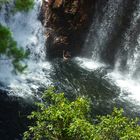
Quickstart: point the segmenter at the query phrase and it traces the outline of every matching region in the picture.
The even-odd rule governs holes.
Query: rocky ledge
[[[43,2],[41,10],[41,16],[40,16],[42,23],[46,29],[46,36],[47,40],[46,45],[49,58],[50,57],[60,57],[64,56],[64,51],[70,58],[70,56],[74,56],[80,53],[80,51],[84,42],[85,37],[87,32],[92,18],[91,17],[93,13],[94,4],[94,0],[43,0]]]

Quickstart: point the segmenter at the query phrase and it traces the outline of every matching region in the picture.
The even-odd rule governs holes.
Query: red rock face
[[[47,41],[46,45],[48,52],[48,54],[52,57],[63,57],[63,51],[67,51],[71,52],[71,56],[73,56],[79,54],[83,44],[86,33],[89,27],[93,10],[94,5],[94,1],[92,0],[48,0],[47,2],[44,0],[43,2],[41,14],[41,20],[46,29],[47,34],[46,35]]]

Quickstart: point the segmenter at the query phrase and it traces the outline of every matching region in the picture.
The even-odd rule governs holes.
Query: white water
[[[28,67],[24,74],[15,75],[11,72],[12,68],[10,61],[5,61],[1,60],[0,63],[1,67],[0,68],[0,81],[3,85],[0,87],[5,89],[4,86],[8,89],[10,93],[16,95],[25,97],[29,95],[29,96],[37,93],[39,88],[42,87],[44,88],[50,84],[51,84],[51,80],[50,75],[52,68],[50,63],[45,60],[46,55],[45,46],[45,40],[43,28],[40,22],[37,18],[39,13],[39,11],[41,4],[41,0],[36,0],[36,3],[34,9],[27,13],[23,12],[21,13],[19,12],[14,15],[10,14],[4,7],[0,13],[0,23],[8,27],[12,30],[13,36],[17,42],[19,46],[27,50],[27,49],[31,52],[30,57],[27,61]],[[131,33],[136,29],[140,15],[140,5],[137,5],[137,8],[134,13],[131,21],[130,26],[127,30],[124,37],[123,48],[124,50],[128,51],[126,69],[122,71],[121,68],[121,60],[124,56],[119,51],[116,55],[116,60],[114,69],[105,76],[108,79],[119,87],[122,91],[120,95],[122,98],[126,98],[129,100],[140,102],[140,93],[139,95],[140,87],[140,78],[138,68],[139,70],[140,46],[140,33],[137,37],[137,42],[132,52],[128,50],[131,49],[132,42],[131,44],[131,37],[133,37]],[[116,29],[114,25],[118,20],[117,15],[122,14],[123,8],[122,0],[109,0],[103,10],[105,14],[101,16],[103,17],[98,16],[98,12],[94,15],[93,23],[91,26],[90,31],[85,42],[85,48],[89,47],[92,53],[92,57],[84,58],[78,58],[80,57],[75,58],[76,63],[77,63],[83,68],[89,71],[93,71],[100,68],[106,68],[107,65],[101,60],[101,53],[104,49],[108,47],[106,43],[114,30]],[[125,94],[127,91],[128,95],[126,97]]]
[[[102,67],[106,67],[105,64],[95,61],[92,59],[84,58],[76,57],[75,60],[78,65],[81,65],[79,66],[89,71],[92,71]]]
[[[140,32],[138,32],[137,36],[134,36],[135,32],[138,31],[137,27],[139,26],[140,14],[140,1],[138,5],[137,3],[137,8],[133,14],[132,19],[130,25],[130,26],[127,30],[125,34],[125,41],[123,44],[125,50],[128,51],[128,57],[126,65],[127,68],[123,71],[120,71],[121,63],[120,65],[121,59],[120,61],[121,56],[116,60],[116,64],[113,72],[108,75],[108,76],[112,78],[116,84],[117,85],[123,90],[128,92],[128,98],[129,98],[136,101],[140,103],[140,77],[139,73],[140,61]],[[133,41],[132,40],[134,37],[136,41],[136,45],[135,46],[132,45]],[[134,46],[133,52],[133,53],[131,52],[132,46],[133,48]]]
[[[92,59],[98,61],[96,60],[100,61],[100,57],[101,53],[107,46],[106,47],[106,42],[109,40],[113,30],[115,30],[114,23],[116,23],[118,21],[117,17],[118,13],[121,13],[122,11],[121,5],[123,0],[109,0],[106,5],[103,9],[103,12],[104,14],[100,16],[98,12],[96,13],[95,11],[95,16],[93,18],[93,24],[92,24],[88,34],[87,38],[85,42],[85,46],[89,45],[91,49],[92,47]],[[97,9],[98,11],[98,8]]]
[[[25,60],[28,66],[24,74],[20,74],[16,75],[11,72],[12,68],[10,61],[6,61],[0,60],[0,65],[3,67],[0,67],[0,83],[2,83],[9,91],[12,95],[21,96],[28,97],[26,96],[32,95],[37,93],[39,88],[42,87],[44,88],[51,83],[50,77],[49,74],[51,71],[51,64],[45,60],[46,55],[45,46],[45,42],[44,31],[40,21],[38,20],[38,16],[40,9],[42,0],[35,0],[35,4],[34,9],[26,13],[24,12],[19,12],[13,15],[5,9],[5,5],[0,13],[0,23],[10,28],[13,34],[14,39],[17,41],[19,47],[23,47],[26,51],[27,50],[31,52],[29,59]]]
[[[121,50],[118,50],[118,52],[116,55],[116,60],[114,69],[105,76],[106,79],[120,88],[121,92],[120,97],[136,103],[140,105],[140,71],[140,39],[140,31],[136,28],[140,27],[138,26],[140,18],[140,1],[138,5],[137,3],[137,7],[134,12],[132,18],[131,16],[131,21],[130,25],[125,32],[124,39],[124,41],[122,45],[122,49],[127,52],[127,56],[124,55],[126,54],[121,53]],[[121,4],[123,0],[109,0],[104,9],[105,14],[103,15],[102,19],[99,19],[98,14],[94,16],[93,20],[93,24],[92,24],[86,41],[85,42],[85,48],[89,47],[92,52],[92,57],[87,59],[85,58],[78,58],[77,60],[80,66],[90,71],[93,71],[100,68],[101,67],[105,67],[106,65],[101,59],[101,52],[109,46],[106,46],[106,42],[111,38],[112,32],[114,32],[115,26],[115,22],[117,22],[117,15],[122,13],[123,8]],[[122,62],[124,57],[128,58],[127,59],[125,69],[122,70]],[[139,32],[136,35],[135,32]],[[135,43],[132,41],[135,40]],[[110,55],[112,54],[108,54],[106,55]]]

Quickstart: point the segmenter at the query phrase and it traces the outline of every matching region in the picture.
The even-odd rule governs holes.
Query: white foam
[[[131,101],[136,103],[137,101],[137,104],[140,104],[140,81],[138,81],[134,79],[133,79],[127,75],[121,73],[116,71],[117,72],[113,71],[115,72],[108,73],[107,77],[111,79],[119,88],[120,86],[121,92],[120,98],[121,97],[125,99],[130,100],[131,100]],[[126,94],[127,92],[127,96]]]
[[[99,62],[95,61],[91,59],[85,58],[76,57],[75,60],[80,66],[81,67],[90,71],[93,71],[101,67],[104,67],[105,65]]]
[[[51,70],[51,65],[46,59],[45,41],[44,30],[43,26],[42,26],[40,21],[38,20],[38,16],[40,9],[42,1],[43,0],[35,0],[35,4],[34,9],[26,13],[27,12],[19,12],[14,15],[11,14],[13,13],[6,12],[5,7],[3,7],[0,16],[0,23],[10,28],[13,34],[14,39],[17,41],[19,47],[23,47],[25,50],[29,50],[30,54],[29,58],[25,61],[29,67],[25,70],[24,74],[20,74],[16,75],[11,72],[12,68],[12,66],[10,60],[8,60],[4,61],[4,60],[0,61],[0,81],[5,87],[9,89],[10,93],[15,95],[16,96],[21,96],[23,97],[33,95],[38,92],[39,87],[44,87],[48,86],[51,82],[49,74],[50,74]],[[7,18],[8,15],[8,20]]]

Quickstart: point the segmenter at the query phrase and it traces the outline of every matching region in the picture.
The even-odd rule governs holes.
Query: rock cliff
[[[94,0],[43,0],[43,3],[41,11],[41,16],[40,16],[42,23],[46,29],[46,36],[47,40],[46,44],[48,55],[48,56],[53,57],[62,57],[63,55],[63,51],[67,51],[70,52],[71,56],[74,56],[80,53],[80,51],[84,42],[85,37],[89,27],[91,21],[91,17],[93,13],[94,5]]]

